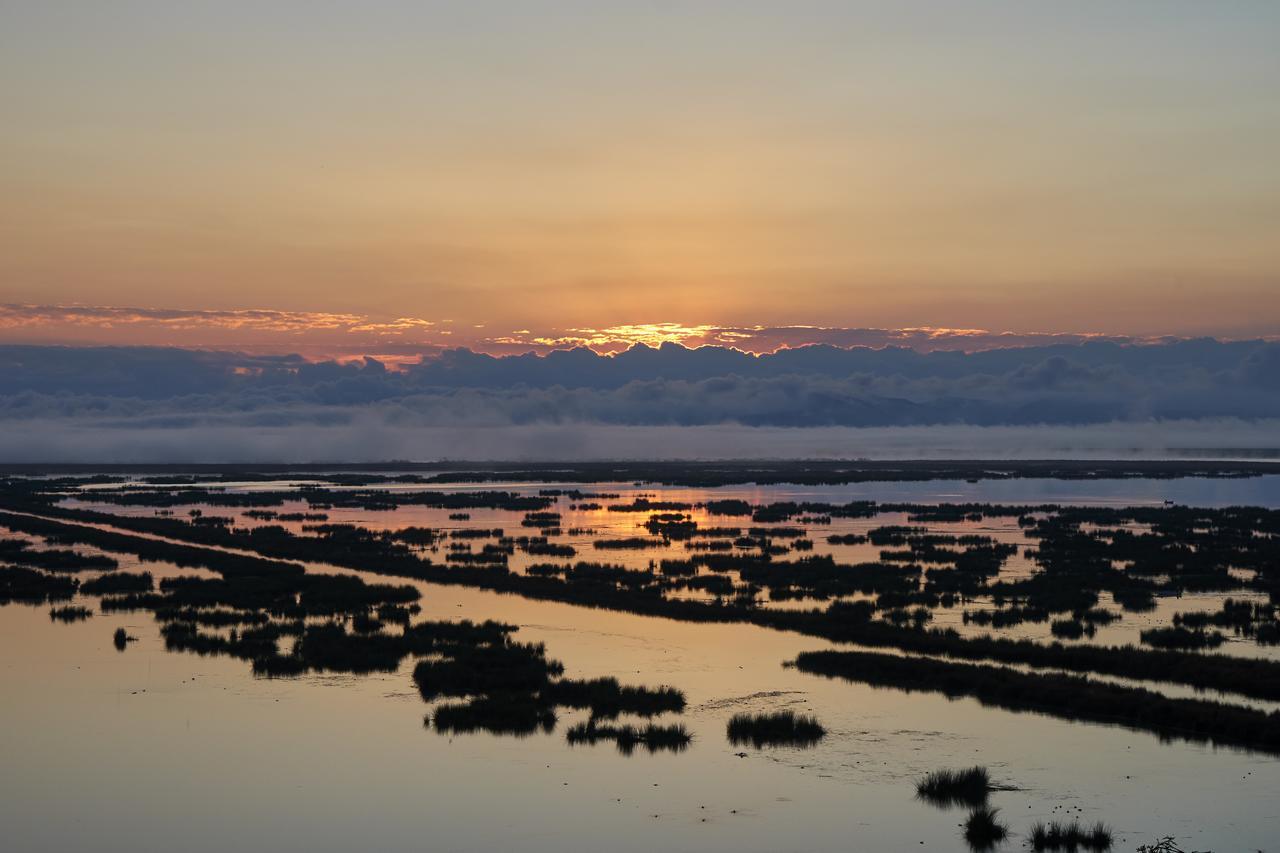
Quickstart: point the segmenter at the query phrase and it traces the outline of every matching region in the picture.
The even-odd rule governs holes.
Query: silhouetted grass
[[[727,727],[728,740],[735,745],[750,743],[756,748],[781,745],[804,747],[813,746],[825,736],[826,730],[814,717],[798,715],[788,710],[774,713],[752,714],[743,713],[735,714],[730,720]]]
[[[1050,624],[1051,632],[1055,637],[1069,639],[1080,639],[1086,635],[1093,636],[1095,630],[1094,626],[1079,619],[1073,619],[1055,620]]]
[[[976,806],[985,802],[992,787],[987,769],[978,765],[964,770],[943,769],[931,772],[917,782],[916,789],[918,796],[937,806],[963,805]]]
[[[561,680],[550,683],[543,690],[542,695],[549,702],[558,706],[578,708],[590,708],[593,718],[614,718],[623,713],[633,714],[646,717],[668,712],[678,713],[684,710],[686,702],[683,692],[671,687],[651,688],[621,685],[615,678],[607,677],[590,680]]]
[[[443,704],[436,709],[432,717],[435,728],[443,734],[470,733],[481,731],[493,734],[524,736],[540,731],[550,733],[556,725],[556,711],[526,694],[496,694],[492,696],[481,696],[464,703]]]
[[[79,585],[78,581],[72,578],[50,574],[33,569],[14,566],[0,566],[0,605],[16,602],[27,604],[39,604],[72,599]]]
[[[150,592],[153,587],[153,576],[148,572],[139,573],[119,572],[105,573],[97,578],[82,582],[80,592],[97,595],[123,593]]]
[[[1224,635],[1216,631],[1192,630],[1181,626],[1154,628],[1142,631],[1140,635],[1141,642],[1163,649],[1197,649],[1217,647],[1225,641]]]
[[[68,605],[69,606],[56,607],[52,608],[49,612],[50,619],[55,621],[70,622],[82,621],[90,618],[93,614],[91,610],[84,607]]]
[[[128,643],[136,640],[136,638],[130,636],[124,628],[117,628],[113,635],[113,644],[117,650],[122,651],[126,648]]]
[[[801,671],[912,691],[938,692],[950,697],[974,697],[983,704],[1018,711],[1034,711],[1067,719],[1119,724],[1156,733],[1163,736],[1238,745],[1280,753],[1280,711],[1270,712],[1208,700],[1168,697],[1150,690],[1060,674],[1025,673],[1006,667],[952,663],[925,658],[859,652],[823,651],[801,653],[794,664]]]
[[[628,725],[618,726],[600,726],[593,720],[575,726],[567,732],[567,741],[571,744],[595,744],[602,740],[612,740],[623,754],[630,755],[637,746],[642,746],[650,753],[664,751],[681,752],[689,746],[693,737],[682,724],[663,726],[651,724],[641,727]]]
[[[1080,848],[1095,851],[1109,850],[1113,842],[1112,832],[1106,825],[1100,822],[1087,829],[1075,821],[1068,823],[1052,822],[1048,824],[1038,823],[1033,826],[1029,836],[1032,848],[1037,851],[1054,851],[1059,850],[1074,851]]]

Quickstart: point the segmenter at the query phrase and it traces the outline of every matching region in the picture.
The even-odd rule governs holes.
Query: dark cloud
[[[591,430],[645,428],[689,430],[701,436],[710,428],[904,429],[930,427],[1069,427],[1222,419],[1259,423],[1280,417],[1280,344],[1197,340],[1138,346],[1099,342],[966,353],[812,346],[757,357],[724,348],[638,347],[609,358],[584,349],[500,358],[457,349],[394,372],[375,360],[312,363],[297,357],[153,348],[0,347],[0,458],[10,460],[62,446],[90,448],[151,442],[156,458],[182,453],[182,441],[201,442],[200,452],[216,453],[218,447],[251,446],[319,458],[340,458],[350,447],[385,448],[359,458],[386,458],[412,448],[415,434],[455,447],[468,430],[509,431],[527,436],[510,447],[529,447],[535,435],[566,452],[576,443],[590,443]]]

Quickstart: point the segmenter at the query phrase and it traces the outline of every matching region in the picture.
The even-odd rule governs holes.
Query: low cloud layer
[[[1043,453],[1071,447],[1071,436],[1110,436],[1101,449],[1274,445],[1280,416],[1280,344],[1199,340],[1139,346],[1097,341],[968,353],[812,346],[758,357],[723,348],[638,347],[610,358],[582,350],[499,358],[454,349],[394,372],[375,360],[312,363],[301,358],[158,348],[0,347],[0,461],[171,461],[487,458],[557,458],[927,454],[944,445],[951,455]]]

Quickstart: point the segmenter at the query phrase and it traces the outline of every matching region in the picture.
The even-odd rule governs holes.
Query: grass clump
[[[806,747],[814,745],[825,736],[826,730],[814,717],[798,715],[789,710],[775,713],[753,714],[740,713],[733,716],[728,723],[727,732],[730,742],[736,745],[749,743],[758,749],[763,747],[780,745]]]
[[[98,595],[122,593],[141,593],[153,591],[153,576],[148,572],[139,573],[119,572],[110,572],[82,583],[80,588],[83,593]]]
[[[663,726],[650,723],[642,727],[627,725],[599,725],[594,719],[573,727],[567,733],[567,740],[571,745],[582,744],[594,744],[602,740],[613,740],[621,754],[631,755],[637,746],[643,746],[650,754],[662,751],[680,752],[687,749],[692,740],[692,736],[683,724]]]
[[[91,617],[93,612],[90,609],[83,607],[71,605],[52,608],[49,612],[50,619],[54,621],[71,622],[83,621]]]
[[[916,790],[919,797],[939,806],[961,805],[978,806],[985,803],[991,787],[991,780],[985,767],[975,766],[967,769],[944,769],[931,772],[917,782]]]
[[[1068,823],[1052,822],[1048,824],[1038,823],[1033,826],[1029,838],[1033,849],[1037,851],[1053,851],[1060,850],[1075,851],[1079,849],[1095,851],[1109,850],[1113,842],[1112,831],[1100,821],[1088,829],[1077,822]]]
[[[113,644],[118,651],[124,651],[128,643],[136,641],[137,638],[130,636],[124,628],[117,628],[113,635]]]

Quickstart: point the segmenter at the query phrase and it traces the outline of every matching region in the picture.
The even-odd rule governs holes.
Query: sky
[[[605,351],[635,340],[730,343],[734,331],[792,329],[768,338],[795,345],[795,327],[847,331],[841,342],[958,335],[1180,336],[1271,337],[1280,331],[1280,4],[1272,2],[665,2],[195,2],[2,1],[0,24],[0,342],[177,344],[283,351],[409,352],[460,344],[498,352],[592,341]]]

